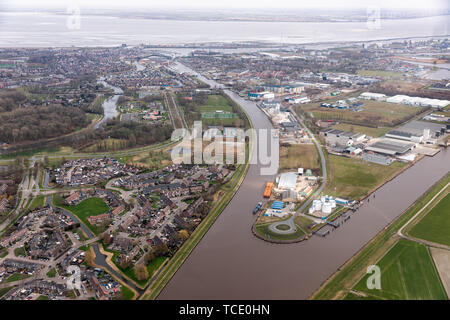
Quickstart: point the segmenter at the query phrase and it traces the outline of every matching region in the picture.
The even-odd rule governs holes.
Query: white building
[[[371,100],[382,101],[386,99],[386,95],[378,93],[364,92],[359,97],[366,100]]]

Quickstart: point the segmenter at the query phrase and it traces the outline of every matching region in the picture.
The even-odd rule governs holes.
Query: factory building
[[[378,154],[370,153],[364,153],[362,157],[363,160],[365,161],[383,165],[390,165],[393,161],[394,160],[390,157]]]
[[[359,98],[367,100],[383,101],[386,100],[386,95],[378,93],[364,92],[359,97]]]
[[[366,151],[370,151],[381,154],[391,156],[402,155],[415,148],[415,143],[409,143],[397,140],[393,140],[385,138],[383,138],[365,148]]]
[[[331,145],[337,145],[335,144],[349,146],[362,141],[366,138],[365,134],[350,132],[334,129],[328,129],[321,132],[321,133],[325,138],[326,142]]]
[[[443,108],[450,104],[450,100],[445,100],[433,99],[418,97],[412,97],[404,95],[396,95],[386,99],[386,102],[398,104],[403,104],[413,106],[429,107],[438,108]]]

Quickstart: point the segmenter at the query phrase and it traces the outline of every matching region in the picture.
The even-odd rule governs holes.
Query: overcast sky
[[[205,8],[276,8],[282,9],[285,8],[340,8],[344,9],[359,8],[375,5],[387,9],[405,8],[416,9],[422,8],[426,9],[441,8],[449,8],[448,0],[338,0],[266,0],[174,0],[104,0],[0,0],[4,8],[49,8],[62,7],[76,4],[82,7],[111,8],[123,7],[132,8],[192,8],[192,9]]]

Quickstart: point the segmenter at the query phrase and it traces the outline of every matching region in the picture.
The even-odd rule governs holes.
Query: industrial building
[[[396,95],[386,99],[386,102],[398,104],[402,104],[406,105],[415,106],[429,107],[438,108],[443,108],[450,104],[450,100],[443,100],[426,98],[418,97],[412,97],[404,95]]]
[[[324,136],[327,143],[331,145],[335,145],[337,144],[339,145],[350,146],[354,144],[362,141],[366,138],[365,134],[350,132],[334,129],[329,129],[322,131],[320,134]]]
[[[425,141],[428,139],[435,139],[446,133],[446,124],[440,124],[431,122],[414,120],[396,129],[403,132],[407,132],[418,136],[422,135],[424,136],[423,140]]]
[[[391,156],[402,155],[411,150],[415,148],[415,143],[409,143],[397,140],[393,140],[386,138],[382,138],[376,142],[366,147],[365,150]]]
[[[383,101],[386,100],[387,96],[383,94],[378,93],[364,92],[359,97],[359,98],[367,100]]]
[[[288,172],[286,173],[282,173],[277,179],[277,188],[280,189],[288,190],[290,189],[294,190],[296,188],[298,175],[296,172]]]
[[[393,161],[394,160],[390,157],[378,154],[370,153],[364,153],[362,157],[363,160],[365,161],[383,165],[390,165]]]

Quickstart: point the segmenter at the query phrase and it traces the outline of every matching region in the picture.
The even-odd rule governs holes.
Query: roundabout
[[[294,218],[293,216],[289,218],[289,219],[272,223],[269,227],[269,230],[274,233],[286,235],[295,233],[297,231],[297,227],[296,227],[294,222]]]

